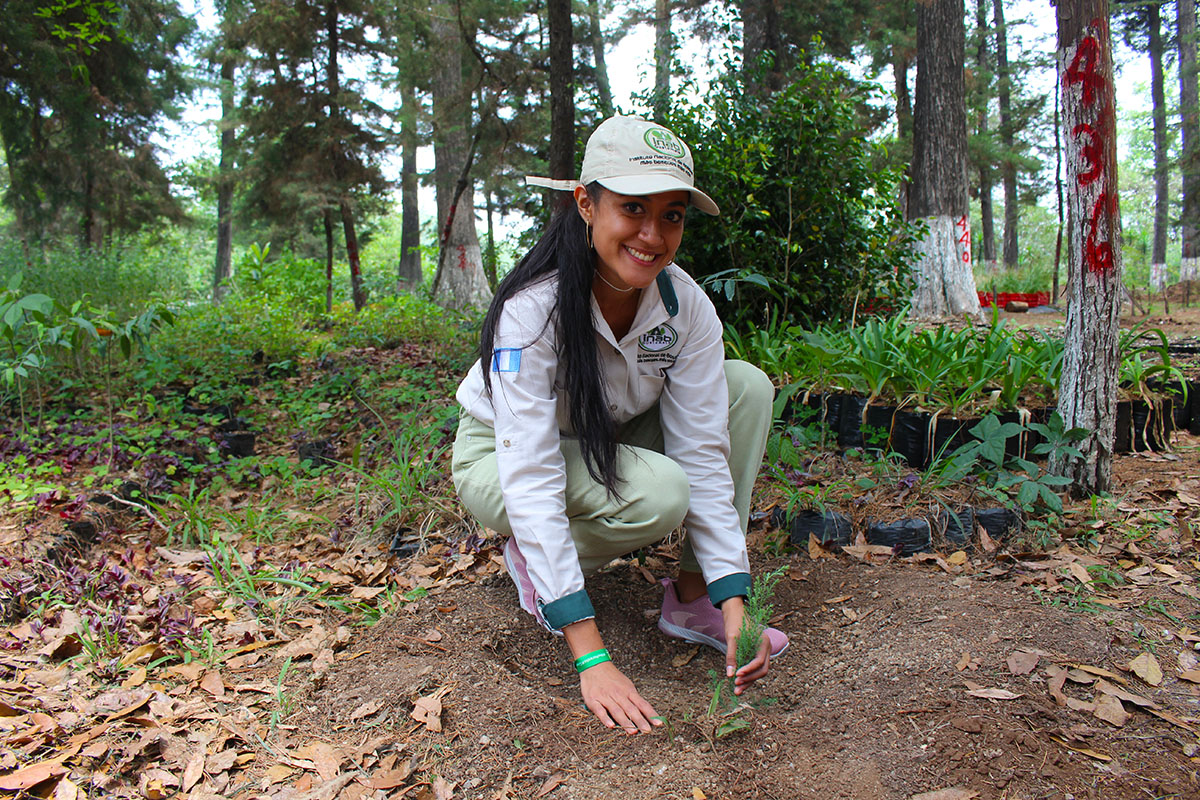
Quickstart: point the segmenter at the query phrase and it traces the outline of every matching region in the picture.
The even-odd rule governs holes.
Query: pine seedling
[[[745,603],[743,621],[735,645],[735,662],[738,669],[751,661],[757,655],[762,638],[774,609],[771,599],[785,568],[781,568],[755,578]],[[710,715],[735,712],[742,707],[734,693],[734,679],[714,670],[710,670],[714,693],[708,710]],[[739,725],[726,732],[745,726]]]

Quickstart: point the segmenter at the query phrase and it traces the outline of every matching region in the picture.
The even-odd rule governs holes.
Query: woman
[[[763,675],[789,642],[781,632],[768,628],[756,657],[738,670],[733,652],[751,582],[745,541],[750,495],[769,429],[773,388],[763,372],[743,362],[724,362],[721,324],[708,297],[674,261],[689,204],[715,216],[717,205],[693,184],[693,160],[687,146],[666,128],[635,117],[612,117],[589,137],[579,182],[528,178],[529,183],[574,192],[575,207],[557,215],[544,235],[500,285],[483,324],[480,358],[456,393],[464,411],[452,455],[454,482],[464,504],[484,525],[505,534],[504,557],[522,606],[546,629],[565,637],[579,670],[583,699],[604,725],[636,734],[662,722],[610,658],[595,622],[583,579],[612,559],[664,538],[682,522],[687,530],[676,581],[666,580],[660,628],[668,635],[710,645],[724,652],[737,694]]]

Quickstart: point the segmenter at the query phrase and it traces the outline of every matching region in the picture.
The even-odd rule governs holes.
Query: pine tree
[[[1098,494],[1109,490],[1115,429],[1118,368],[1118,327],[1122,281],[1122,271],[1117,183],[1115,94],[1112,81],[1112,59],[1107,0],[1058,0],[1057,12],[1059,77],[1062,88],[1062,120],[1067,168],[1069,300],[1065,334],[1065,351],[1057,405],[1066,428],[1085,427],[1091,434],[1077,445],[1082,460],[1060,452],[1051,453],[1050,470],[1071,479],[1076,494]]]
[[[923,220],[928,231],[917,247],[919,255],[916,271],[917,284],[912,303],[912,314],[924,318],[963,314],[978,315],[980,308],[971,266],[966,170],[966,115],[963,71],[965,40],[963,0],[933,0],[917,5],[917,73],[912,180],[907,211],[909,220]]]

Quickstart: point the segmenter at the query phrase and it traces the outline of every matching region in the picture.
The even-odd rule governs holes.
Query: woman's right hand
[[[589,668],[580,673],[582,695],[586,705],[607,728],[622,727],[627,734],[648,733],[652,726],[660,726],[662,722],[654,708],[640,696],[632,682],[610,661]]]

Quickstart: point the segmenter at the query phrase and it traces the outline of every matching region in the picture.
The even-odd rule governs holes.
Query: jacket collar
[[[655,282],[643,290],[635,318],[624,340],[636,339],[645,333],[661,325],[678,314],[679,304],[673,283],[668,273],[674,264],[670,264],[659,273]],[[591,299],[592,309],[597,329],[605,339],[615,346],[620,345],[605,320],[593,294]]]

